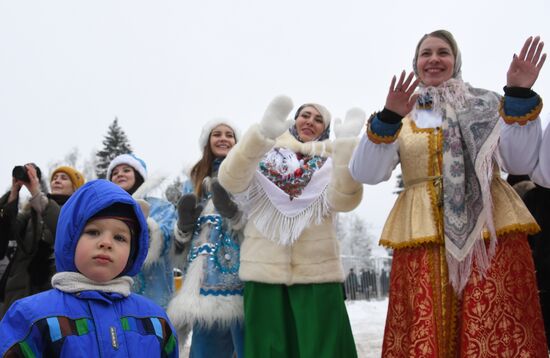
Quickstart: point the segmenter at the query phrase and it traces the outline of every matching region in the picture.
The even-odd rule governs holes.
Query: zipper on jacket
[[[118,349],[118,343],[117,339],[116,328],[113,326],[110,327],[111,340],[112,346],[116,349]]]

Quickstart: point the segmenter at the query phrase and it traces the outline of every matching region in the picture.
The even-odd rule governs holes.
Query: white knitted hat
[[[110,163],[107,170],[107,180],[111,180],[112,171],[117,165],[125,164],[130,166],[142,176],[143,180],[147,180],[147,170],[145,162],[141,159],[132,154],[121,154],[113,159]]]
[[[295,113],[294,118],[295,119],[297,118],[299,114],[302,109],[309,106],[315,108],[321,115],[326,128],[330,125],[331,121],[331,115],[327,108],[322,105],[315,103],[305,103],[299,107]]]
[[[207,144],[211,133],[213,129],[219,125],[223,124],[229,126],[233,131],[235,135],[235,141],[237,142],[240,138],[240,132],[238,128],[235,123],[227,119],[223,118],[214,118],[206,123],[203,127],[199,139],[199,144],[201,152]]]

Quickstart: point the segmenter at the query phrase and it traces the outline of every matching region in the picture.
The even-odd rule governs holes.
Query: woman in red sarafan
[[[350,171],[355,180],[372,185],[388,179],[396,165],[400,163],[405,188],[396,201],[383,230],[380,243],[394,249],[389,304],[383,346],[383,357],[547,357],[547,349],[533,265],[527,235],[538,231],[539,227],[516,193],[500,176],[500,169],[517,174],[530,174],[537,163],[542,133],[539,115],[543,102],[532,89],[547,55],[541,55],[543,44],[538,37],[527,39],[519,55],[515,55],[508,71],[504,97],[490,91],[473,87],[461,80],[461,55],[452,34],[442,29],[426,35],[419,41],[413,61],[414,73],[393,78],[384,109],[371,117],[367,129],[350,162]]]

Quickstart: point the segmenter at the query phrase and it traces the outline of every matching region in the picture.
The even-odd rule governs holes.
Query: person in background
[[[529,175],[517,175],[509,174],[506,178],[506,182],[512,186],[521,199],[524,199],[525,194],[531,190],[535,188],[536,185],[530,179]]]
[[[543,187],[532,182],[528,176],[508,175],[507,182],[510,183],[523,200],[525,204],[541,228],[540,232],[528,236],[529,245],[530,245],[534,262],[540,301],[547,341],[547,344],[550,348],[550,189]]]
[[[183,285],[170,302],[167,312],[178,331],[181,339],[191,327],[192,337],[189,357],[218,357],[222,358],[243,357],[243,284],[238,277],[240,244],[242,236],[241,229],[243,225],[241,212],[230,196],[217,181],[218,168],[239,138],[236,127],[232,122],[226,119],[213,119],[204,125],[198,142],[203,153],[202,157],[193,167],[183,189],[183,194],[178,203],[178,216],[174,248],[177,266],[181,268],[184,274]]]
[[[356,274],[355,273],[353,268],[350,268],[350,269],[345,281],[346,291],[346,295],[348,299],[352,300],[356,300],[357,298],[357,293],[359,289],[359,282]]]
[[[221,186],[234,195],[239,206],[244,208],[248,218],[244,231],[239,276],[244,282],[245,354],[247,358],[272,356],[289,357],[355,357],[357,353],[344,301],[342,286],[344,275],[333,219],[336,213],[354,209],[362,199],[362,185],[352,179],[347,169],[348,161],[357,142],[357,135],[366,117],[361,109],[349,110],[344,124],[336,122],[334,144],[329,140],[331,117],[327,109],[319,104],[308,103],[299,107],[293,121],[286,120],[293,106],[291,99],[281,95],[270,103],[260,123],[252,126],[221,164],[218,176]]]
[[[0,302],[4,298],[0,315],[1,318],[15,300],[52,288],[50,280],[55,271],[55,266],[53,258],[53,248],[57,222],[60,208],[77,189],[84,184],[84,177],[80,172],[70,166],[60,166],[53,171],[50,178],[51,193],[46,194],[41,191],[39,168],[31,163],[20,168],[20,172],[25,174],[20,177],[12,177],[12,185],[10,191],[0,198],[0,251],[7,251],[8,246],[12,249],[13,254],[0,282]],[[26,188],[31,196],[29,203],[19,213],[19,194],[22,187]]]
[[[356,180],[373,185],[389,179],[396,164],[401,164],[404,186],[384,226],[379,243],[393,249],[388,311],[382,351],[383,356],[474,357],[541,357],[548,356],[532,258],[526,236],[538,232],[539,227],[519,197],[500,175],[499,162],[507,173],[529,174],[537,163],[541,138],[540,112],[542,100],[531,88],[538,77],[546,56],[542,54],[543,44],[538,37],[527,39],[519,55],[514,55],[508,71],[504,97],[490,91],[472,87],[461,79],[461,53],[452,34],[443,29],[423,36],[417,45],[413,61],[413,73],[392,78],[384,110],[373,115],[350,163],[351,174]]]
[[[178,353],[175,332],[164,310],[150,300],[130,291],[133,276],[140,270],[148,251],[148,230],[144,215],[135,200],[119,187],[108,181],[99,179],[87,183],[70,198],[62,209],[59,219],[55,243],[55,255],[57,272],[52,279],[53,289],[16,301],[10,308],[0,323],[0,357],[176,357]]]
[[[148,192],[160,184],[161,178],[153,178],[147,181],[147,168],[144,161],[132,154],[121,154],[113,159],[110,163],[107,170],[107,178],[114,183],[136,198],[141,206],[146,216],[150,239],[150,243],[147,257],[139,274],[134,278],[133,291],[151,299],[163,308],[167,307],[168,303],[174,292],[173,269],[169,251],[173,241],[173,228],[176,218],[175,207],[164,199],[149,196]]]

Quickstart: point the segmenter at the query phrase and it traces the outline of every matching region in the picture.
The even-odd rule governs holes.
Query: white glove
[[[335,138],[344,138],[357,137],[365,123],[366,117],[366,113],[361,109],[356,107],[351,109],[346,113],[345,122],[343,123],[339,118],[335,119],[334,128]]]
[[[261,134],[270,139],[275,139],[284,133],[292,125],[292,120],[287,119],[293,107],[293,102],[289,97],[282,95],[274,98],[270,103],[266,109],[263,117],[260,123],[260,130]]]

